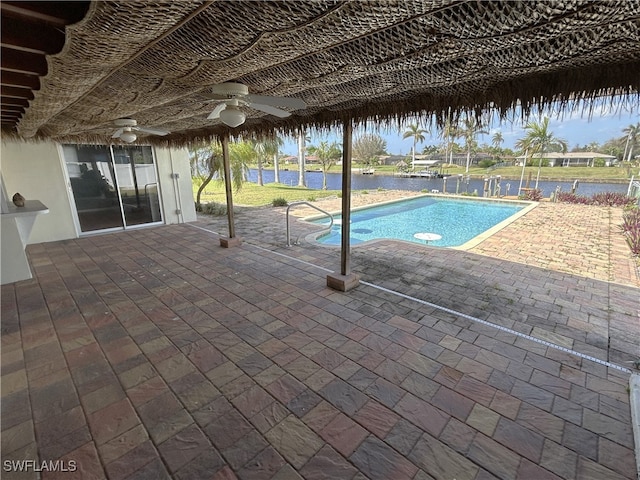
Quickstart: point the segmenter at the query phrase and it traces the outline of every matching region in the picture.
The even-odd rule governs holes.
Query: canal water
[[[410,178],[405,178],[388,175],[363,175],[354,171],[352,175],[352,189],[374,191],[380,188],[388,190],[430,191],[434,190],[444,192],[444,179]],[[477,192],[478,196],[482,196],[485,182],[481,179],[462,180],[458,183],[457,176],[449,176],[446,182],[446,189],[447,193],[467,193],[471,194]],[[576,193],[585,196],[590,196],[596,193],[607,192],[627,193],[628,183],[602,183],[578,182]],[[542,190],[543,197],[549,197],[559,186],[563,192],[571,192],[574,181],[539,181],[538,188]],[[506,180],[502,179],[500,183],[500,195],[517,195],[520,182],[519,179]],[[322,189],[322,172],[305,172],[306,187],[313,189]],[[293,186],[298,186],[298,172],[280,170],[280,183]],[[327,188],[331,190],[341,190],[341,173],[328,172],[327,177]],[[263,183],[274,183],[274,170],[263,170]],[[257,182],[257,169],[250,169],[247,179],[252,182]],[[535,177],[530,184],[531,189],[535,184]],[[526,187],[526,177],[522,186]]]

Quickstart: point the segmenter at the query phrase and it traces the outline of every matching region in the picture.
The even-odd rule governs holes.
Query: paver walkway
[[[328,479],[628,479],[636,477],[626,372],[594,359],[624,364],[637,350],[638,288],[466,252],[381,241],[354,252],[353,265],[368,283],[344,294],[326,288],[326,271],[338,268],[337,250],[306,245],[283,247],[283,223],[273,223],[277,208],[238,213],[238,232],[247,239],[240,248],[220,249],[215,235],[201,229],[222,229],[224,219],[204,219],[196,225],[168,226],[31,246],[27,250],[37,278],[2,287],[2,460],[62,460],[67,467],[75,462],[76,472],[41,473],[41,478]],[[592,357],[594,361],[524,337],[520,333],[545,338]],[[33,471],[18,473],[3,470],[3,478],[39,478]],[[379,286],[417,299],[401,297]],[[501,330],[478,320],[501,325]]]

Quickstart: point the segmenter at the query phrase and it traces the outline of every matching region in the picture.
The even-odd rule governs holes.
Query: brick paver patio
[[[636,467],[627,388],[630,363],[638,357],[638,287],[629,282],[608,280],[620,270],[608,266],[582,272],[487,256],[495,246],[486,242],[470,253],[387,241],[353,249],[353,266],[366,283],[343,294],[326,288],[326,273],[339,267],[338,251],[306,244],[285,248],[283,209],[250,209],[237,214],[237,228],[246,243],[234,249],[219,248],[216,235],[202,229],[224,232],[225,218],[204,218],[196,225],[167,226],[30,246],[28,252],[36,278],[2,287],[2,444],[3,478],[350,479],[636,479]],[[58,467],[76,465],[75,472],[8,472],[6,460],[62,461]],[[297,234],[314,228],[295,223]]]

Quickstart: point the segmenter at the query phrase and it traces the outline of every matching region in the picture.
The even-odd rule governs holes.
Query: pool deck
[[[318,228],[295,220],[291,228],[302,244],[286,248],[284,208],[240,208],[236,215],[236,230],[245,243],[229,249],[219,247],[217,233],[226,234],[226,217],[202,217],[194,224],[165,226],[28,246],[28,254],[36,277],[2,287],[2,460],[30,459],[76,461],[76,472],[3,472],[2,478],[121,479],[408,479],[632,479],[637,477],[628,388],[632,362],[640,357],[639,284],[633,260],[615,235],[618,210],[543,204],[471,250],[463,251],[392,241],[377,241],[353,249],[352,266],[364,283],[346,294],[326,288],[326,273],[339,267],[339,250],[304,242],[305,235]],[[354,197],[354,205],[393,194]],[[337,199],[317,203],[329,209]]]

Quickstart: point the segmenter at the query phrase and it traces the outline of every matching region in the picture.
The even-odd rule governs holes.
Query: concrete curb
[[[638,478],[640,479],[640,374],[635,373],[631,375],[629,382],[630,390],[630,396],[631,418],[633,430],[635,447],[635,454]]]

